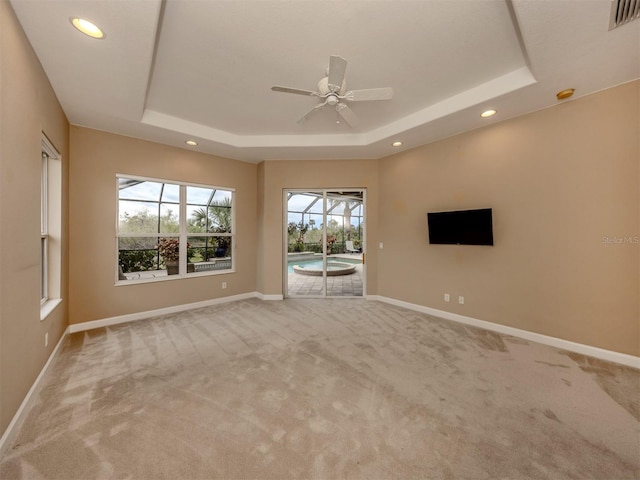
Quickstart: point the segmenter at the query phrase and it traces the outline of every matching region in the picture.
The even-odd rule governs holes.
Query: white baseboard
[[[52,351],[47,361],[41,370],[38,376],[27,393],[20,406],[0,439],[0,458],[2,458],[13,441],[33,401],[35,401],[35,395],[39,388],[41,382],[54,359],[57,355],[64,340],[69,332],[69,327],[67,327],[55,347]]]
[[[387,297],[375,295],[368,295],[366,300],[374,300],[402,307],[441,318],[505,334],[569,351],[636,368],[640,369],[640,357],[599,348],[516,328],[490,322],[403,301]]]
[[[156,316],[164,315],[199,308],[225,303],[252,298],[260,298],[258,292],[247,293],[187,304],[178,305],[159,309],[140,312],[74,324],[69,325],[69,332],[72,333],[110,326],[145,319]]]
[[[259,292],[255,292],[256,294],[256,298],[258,298],[265,301],[280,301],[284,299],[283,295],[281,294],[263,294]]]

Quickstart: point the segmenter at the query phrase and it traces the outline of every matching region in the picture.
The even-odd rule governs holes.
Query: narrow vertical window
[[[49,155],[43,150],[41,157],[41,213],[40,217],[41,223],[41,267],[40,296],[41,304],[44,304],[48,299],[48,273],[49,269],[48,264],[48,171]]]
[[[62,167],[61,156],[43,133],[41,147],[41,201],[40,230],[41,234],[40,245],[40,259],[41,263],[40,272],[40,319],[44,320],[56,307],[61,302],[62,228]]]

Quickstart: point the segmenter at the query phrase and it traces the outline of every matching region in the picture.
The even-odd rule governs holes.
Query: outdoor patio
[[[363,264],[357,264],[356,271],[352,274],[327,277],[327,296],[363,296]],[[295,273],[288,273],[288,296],[318,296],[322,295],[323,276],[308,276]],[[340,258],[359,259],[363,256],[360,254],[343,254],[328,257],[333,260],[339,260]]]

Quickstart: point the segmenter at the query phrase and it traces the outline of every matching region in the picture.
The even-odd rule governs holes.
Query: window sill
[[[127,280],[118,280],[115,282],[115,286],[121,286],[162,282],[171,281],[194,278],[199,278],[235,273],[235,269],[226,269],[228,270],[206,271],[194,272],[183,275],[168,275],[164,274],[157,277],[137,278],[131,278]]]
[[[40,310],[40,320],[42,321],[46,319],[56,308],[62,301],[62,299],[51,299],[42,304]]]

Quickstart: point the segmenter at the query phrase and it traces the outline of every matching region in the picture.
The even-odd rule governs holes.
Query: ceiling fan
[[[279,86],[272,86],[272,91],[318,97],[322,100],[301,118],[297,123],[302,123],[311,115],[327,105],[334,107],[338,115],[351,127],[357,126],[359,122],[358,118],[345,102],[384,100],[392,99],[393,89],[389,87],[346,91],[345,76],[347,61],[339,56],[330,56],[329,66],[327,70],[327,75],[320,80],[317,85],[317,91],[313,91]]]

